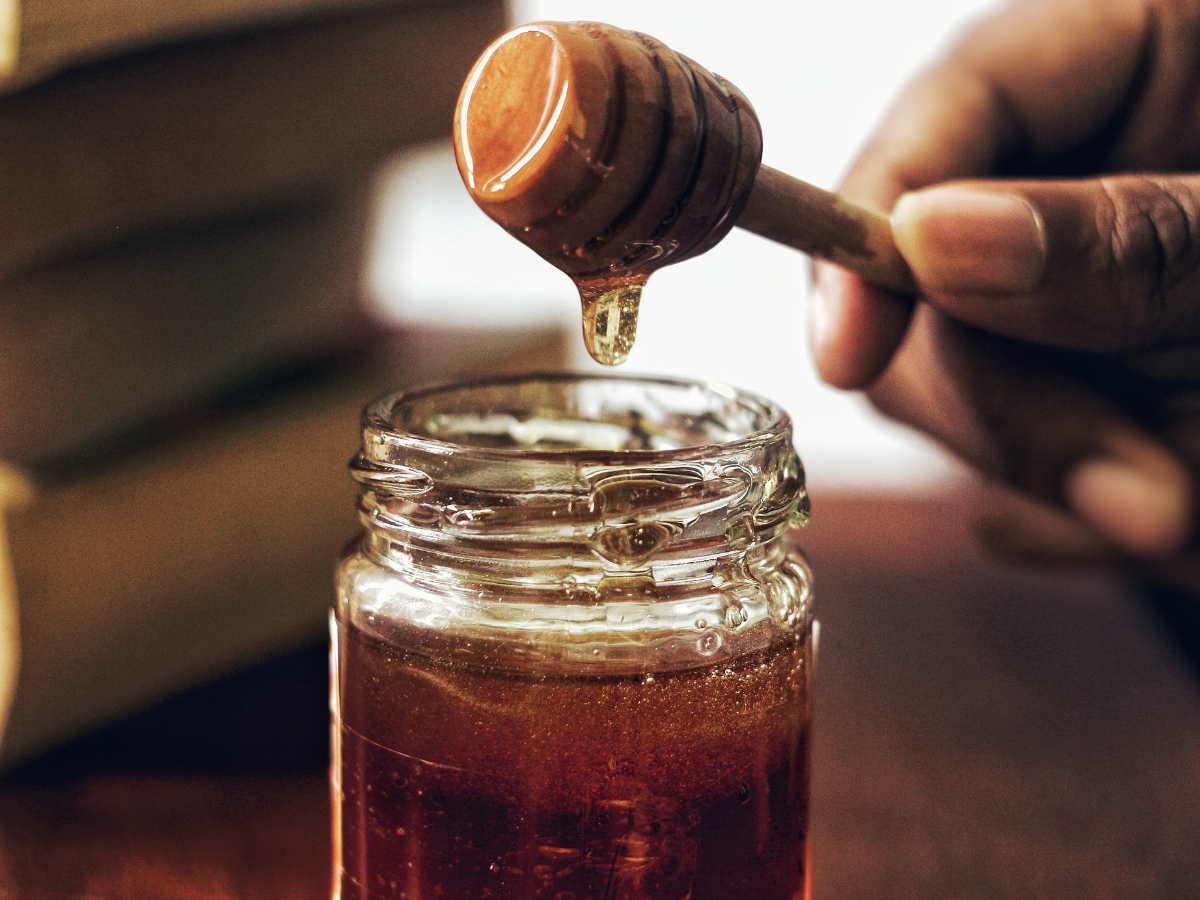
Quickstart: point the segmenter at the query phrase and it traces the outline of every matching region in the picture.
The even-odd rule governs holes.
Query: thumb
[[[1129,175],[1070,181],[968,181],[942,185],[902,195],[891,214],[895,239],[928,301],[956,319],[993,332],[1046,345],[1098,352],[1126,351],[1151,346],[1168,335],[1175,339],[1200,333],[1200,176]]]

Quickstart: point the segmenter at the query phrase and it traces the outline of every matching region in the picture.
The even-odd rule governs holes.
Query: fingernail
[[[1082,461],[1068,476],[1065,485],[1068,502],[1082,518],[1124,550],[1139,556],[1157,558],[1169,556],[1180,549],[1187,537],[1190,524],[1190,505],[1186,486],[1180,479],[1149,473],[1121,461],[1107,458]]]
[[[930,291],[952,293],[1026,293],[1037,288],[1046,265],[1045,229],[1039,214],[1023,197],[946,185],[903,195],[894,207],[892,222],[896,244],[912,269],[920,285]]]

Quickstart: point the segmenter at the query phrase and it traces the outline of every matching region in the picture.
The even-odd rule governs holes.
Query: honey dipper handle
[[[828,192],[766,166],[760,166],[745,208],[737,222],[737,226],[810,255],[836,264],[861,275],[873,284],[911,295],[918,293],[908,266],[895,247],[889,219],[883,214],[859,206],[834,193]]]

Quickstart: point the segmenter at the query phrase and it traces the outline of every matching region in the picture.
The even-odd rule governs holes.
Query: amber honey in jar
[[[353,463],[365,532],[340,563],[334,633],[334,897],[397,900],[797,900],[808,897],[806,842],[812,641],[810,571],[789,533],[807,519],[807,496],[788,417],[771,402],[717,385],[668,380],[563,375],[502,379],[400,393],[375,402],[364,414],[362,451]]]

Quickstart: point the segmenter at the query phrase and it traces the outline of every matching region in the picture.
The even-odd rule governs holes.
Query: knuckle
[[[1155,332],[1170,324],[1170,294],[1200,263],[1200,213],[1196,196],[1176,181],[1142,177],[1101,178],[1104,201],[1099,207],[1100,233],[1109,235],[1105,250],[1119,315],[1125,326],[1136,333]]]

